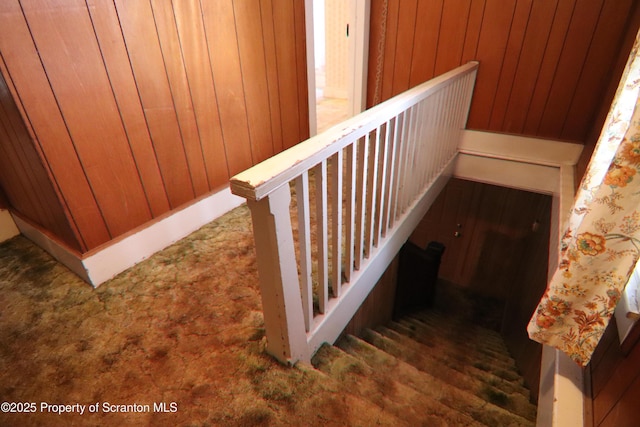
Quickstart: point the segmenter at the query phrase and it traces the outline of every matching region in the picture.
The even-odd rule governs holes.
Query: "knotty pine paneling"
[[[472,129],[520,134],[585,143],[594,126],[600,128],[603,119],[597,114],[602,103],[611,103],[611,96],[604,97],[609,82],[619,80],[622,69],[613,66],[627,38],[635,36],[638,24],[632,23],[636,28],[629,30],[628,25],[638,4],[630,0],[407,0],[372,0],[371,41],[369,56],[369,70],[368,99],[369,106],[471,60],[478,60],[480,64],[468,125]]]
[[[230,176],[308,137],[308,123],[304,5],[293,0],[263,0],[258,5],[246,0],[223,0],[214,2],[154,0],[101,2],[96,0],[11,0],[0,3],[0,42],[1,70],[24,124],[32,131],[28,142],[41,161],[65,215],[46,211],[42,195],[7,176],[0,183],[9,195],[26,191],[22,199],[24,215],[61,238],[65,222],[75,233],[80,251],[87,251],[227,184]],[[13,176],[27,175],[30,165],[24,161],[9,166]],[[9,150],[11,137],[3,132],[0,147]]]

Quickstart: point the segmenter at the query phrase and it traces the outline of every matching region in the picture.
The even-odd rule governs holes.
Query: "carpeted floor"
[[[264,354],[263,323],[249,211],[243,206],[231,212],[96,289],[83,282],[41,250],[20,236],[0,244],[0,402],[4,402],[0,414],[0,426],[142,425],[165,426],[219,425],[345,425],[376,422],[376,413],[366,414],[324,383],[314,371],[305,368],[291,369],[281,366]]]

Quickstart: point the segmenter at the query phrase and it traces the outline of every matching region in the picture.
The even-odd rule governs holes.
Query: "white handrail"
[[[334,342],[425,213],[450,176],[461,133],[465,127],[478,65],[472,62],[411,89],[231,178],[231,192],[246,198],[252,215],[267,339],[267,351],[283,362],[308,361],[323,342]],[[291,206],[291,191],[295,192],[295,204]]]

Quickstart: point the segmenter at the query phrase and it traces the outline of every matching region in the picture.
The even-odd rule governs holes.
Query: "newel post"
[[[267,341],[267,352],[283,363],[292,364],[298,361],[310,362],[310,354],[306,335],[295,253],[289,206],[291,199],[289,185],[284,185],[260,200],[246,200],[251,212],[257,256],[257,261]]]

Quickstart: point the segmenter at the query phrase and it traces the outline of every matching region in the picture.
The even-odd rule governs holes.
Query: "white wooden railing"
[[[246,198],[252,216],[262,299],[268,352],[284,363],[306,362],[324,342],[334,342],[426,212],[451,175],[461,132],[465,127],[478,65],[471,62],[382,103],[233,177],[231,181],[231,192]]]

